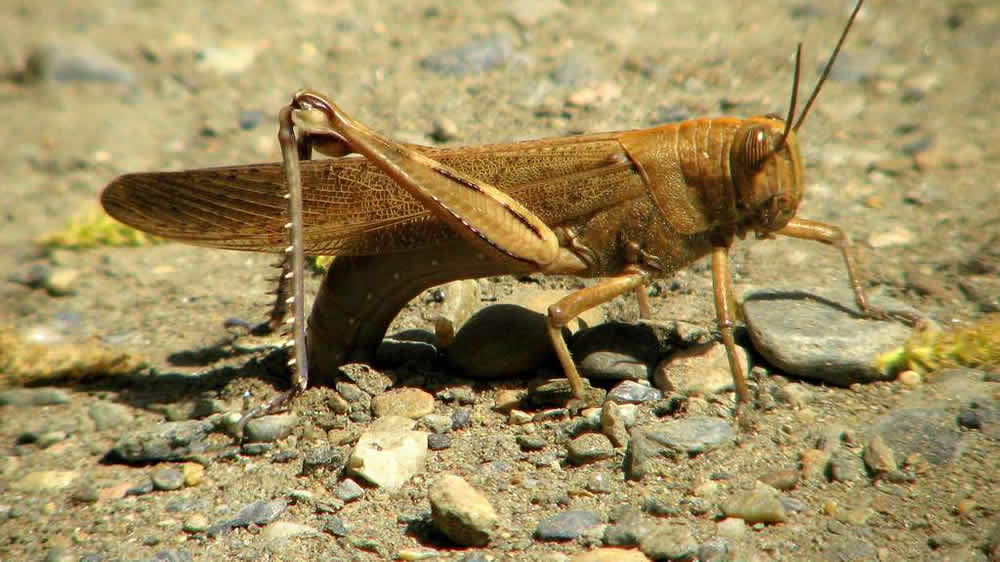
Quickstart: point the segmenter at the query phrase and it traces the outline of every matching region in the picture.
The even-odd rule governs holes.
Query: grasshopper
[[[369,360],[397,312],[422,290],[448,281],[506,274],[536,273],[601,278],[600,282],[567,295],[548,309],[549,335],[576,400],[592,401],[564,340],[562,328],[582,312],[631,291],[639,296],[640,317],[650,317],[645,285],[710,254],[717,323],[727,352],[739,405],[749,403],[751,396],[734,348],[733,327],[738,312],[728,267],[728,251],[735,238],[787,236],[830,244],[841,252],[859,309],[869,318],[887,316],[867,304],[848,236],[836,226],[794,217],[803,194],[803,165],[797,134],[833,65],[863,1],[858,1],[803,111],[795,121],[802,44],[797,48],[792,92],[787,116],[701,118],[652,128],[469,147],[435,148],[393,141],[347,115],[326,96],[311,90],[300,90],[279,114],[279,139],[284,162],[182,171],[129,174],[115,179],[101,194],[105,210],[119,221],[160,236],[208,247],[286,253],[272,322],[283,316],[288,283],[292,281],[293,388],[252,413],[275,411],[308,386],[309,366],[326,376],[347,360]],[[302,281],[305,255],[338,255],[322,283],[306,327]],[[330,158],[310,160],[313,149]]]

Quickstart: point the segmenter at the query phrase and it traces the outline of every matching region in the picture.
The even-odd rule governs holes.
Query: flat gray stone
[[[108,454],[109,459],[129,463],[139,463],[186,460],[207,450],[208,446],[205,440],[207,434],[213,430],[213,423],[206,421],[185,421],[156,424],[151,429],[131,432],[119,438]]]
[[[855,303],[853,292],[848,289],[760,288],[744,292],[744,316],[755,348],[773,365],[787,373],[842,386],[887,379],[870,365],[877,354],[903,344],[912,332],[911,328],[899,322],[864,319]],[[891,312],[916,313],[914,309],[895,299],[868,294],[872,306]]]
[[[540,521],[536,527],[535,535],[539,540],[558,541],[566,541],[575,539],[586,529],[602,523],[602,519],[599,513],[591,511],[574,510],[560,513]]]

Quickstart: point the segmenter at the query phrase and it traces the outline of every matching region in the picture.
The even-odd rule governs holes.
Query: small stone
[[[725,503],[723,511],[727,517],[737,517],[751,524],[756,523],[777,523],[786,521],[788,517],[777,490],[765,484],[758,482],[752,491],[742,492]]]
[[[698,549],[697,558],[699,562],[728,562],[733,559],[730,554],[730,548],[728,540],[726,538],[719,536],[710,539],[701,544]]]
[[[707,396],[732,391],[734,386],[725,346],[717,341],[704,344],[696,345],[673,354],[657,366],[654,372],[653,381],[655,387],[666,393],[680,394],[686,396]],[[744,373],[749,372],[748,354],[744,348],[737,346],[737,354]]]
[[[333,492],[333,495],[346,503],[356,500],[364,495],[364,489],[352,479],[346,478],[337,485]]]
[[[512,425],[523,425],[528,423],[532,421],[533,417],[530,413],[519,410],[511,410],[508,417],[508,422]]]
[[[47,431],[37,436],[35,443],[40,449],[44,449],[63,441],[69,436],[65,431]]]
[[[587,490],[593,493],[608,493],[612,491],[613,478],[606,473],[598,471],[589,474],[586,486]]]
[[[436,528],[456,543],[463,546],[482,546],[488,544],[498,522],[498,516],[486,497],[462,478],[452,474],[443,474],[432,486],[429,492],[432,520]]]
[[[271,443],[279,441],[289,436],[292,432],[298,423],[298,417],[294,414],[282,414],[278,415],[270,415],[252,419],[245,425],[245,438],[247,442],[256,443]]]
[[[827,468],[831,455],[829,451],[822,449],[809,449],[802,452],[799,459],[802,476],[805,480],[820,480],[825,478]]]
[[[971,408],[962,408],[959,412],[957,419],[958,425],[969,429],[982,429],[984,422],[980,410]]]
[[[915,236],[912,231],[900,225],[896,225],[890,230],[870,235],[867,241],[871,247],[876,249],[909,245],[914,240]],[[912,168],[912,161],[906,158],[905,163],[907,169]]]
[[[447,449],[451,446],[452,438],[449,434],[432,433],[428,435],[428,448],[431,450],[442,450]]]
[[[109,55],[89,45],[78,43],[55,43],[40,47],[29,54],[25,75],[30,80],[61,82],[95,81],[124,83],[133,82],[135,78],[133,71],[129,69]]]
[[[261,534],[265,540],[272,541],[278,541],[301,537],[313,537],[321,535],[320,531],[310,526],[302,524],[286,521],[277,521],[267,526]]]
[[[336,537],[344,537],[348,535],[349,529],[340,518],[331,516],[327,518],[324,524],[323,531]]]
[[[804,385],[797,383],[790,383],[780,387],[775,394],[775,398],[784,403],[794,408],[801,408],[805,406],[811,398],[811,393]]]
[[[440,345],[445,348],[452,344],[456,334],[464,324],[481,305],[478,282],[474,280],[461,280],[450,282],[435,289],[443,295],[443,301],[437,316],[434,320],[435,334]],[[435,132],[431,135],[437,142],[446,142],[457,137],[457,125],[446,117],[443,121],[435,121]]]
[[[456,430],[466,429],[472,425],[472,413],[470,408],[460,408],[453,411],[451,418],[451,429]]]
[[[603,405],[601,411],[601,430],[609,439],[615,448],[626,446],[628,439],[628,435],[622,411],[616,402],[612,400],[608,400]]]
[[[308,449],[303,456],[302,466],[300,472],[300,476],[310,476],[320,472],[332,475],[338,474],[345,463],[345,455],[339,448],[328,443],[320,443]]]
[[[203,479],[205,470],[205,468],[202,464],[191,462],[183,464],[182,471],[185,486],[191,487],[199,485]]]
[[[427,433],[411,430],[416,422],[407,418],[395,416],[387,416],[376,421],[361,436],[351,455],[347,465],[349,472],[377,486],[390,490],[398,489],[415,473],[422,468],[427,454]]]
[[[134,417],[130,411],[125,407],[121,405],[105,401],[98,401],[91,404],[88,409],[88,414],[95,424],[95,430],[100,431],[115,429],[121,431],[124,427],[133,422]]]
[[[37,471],[29,473],[11,485],[14,490],[24,492],[49,492],[62,490],[68,487],[79,477],[80,473],[76,471],[67,471],[49,470],[47,471]]]
[[[919,387],[922,383],[922,378],[920,374],[912,370],[903,370],[897,377],[897,381],[904,386],[911,389]]]
[[[604,547],[576,554],[569,559],[569,562],[649,562],[649,558],[644,555],[641,551],[633,549],[625,549]]]
[[[510,37],[505,34],[495,34],[484,38],[472,40],[460,46],[427,56],[420,60],[421,67],[439,74],[450,76],[464,76],[482,73],[504,64],[512,56],[514,46]]]
[[[540,540],[547,541],[566,541],[575,539],[586,529],[602,523],[601,517],[597,512],[580,510],[562,512],[544,519],[537,524],[534,535]]]
[[[690,455],[697,454],[718,448],[733,441],[735,437],[731,423],[723,419],[705,416],[699,416],[664,423],[645,426],[641,429],[650,439],[671,450],[685,453]]]
[[[238,527],[245,527],[251,524],[261,526],[267,525],[275,521],[287,508],[288,502],[282,499],[268,501],[257,501],[243,507],[233,518],[211,526],[205,531],[208,536],[216,536]]]
[[[453,120],[446,117],[439,117],[433,121],[433,128],[430,136],[435,142],[444,143],[457,139],[459,131],[458,127]],[[475,304],[479,305],[478,294],[478,284],[476,284],[477,291]],[[447,343],[440,339],[440,332],[437,332],[442,345],[447,346]],[[437,321],[434,326],[437,328]],[[455,284],[460,282],[451,282]]]
[[[207,46],[198,51],[197,67],[200,71],[216,73],[223,76],[240,74],[248,69],[256,59],[259,50],[255,45],[247,43],[237,43],[233,42],[222,46]]]
[[[845,453],[837,450],[831,457],[829,465],[829,471],[831,480],[839,482],[852,482],[860,479],[862,475],[862,470],[861,463],[856,455]]]
[[[155,489],[165,491],[170,491],[180,489],[184,483],[184,476],[182,471],[172,468],[162,468],[154,471],[151,475],[151,480]]]
[[[205,532],[209,527],[209,519],[203,514],[197,513],[188,517],[183,523],[182,528],[185,532],[194,533]]]
[[[871,359],[878,353],[902,345],[910,337],[911,329],[899,323],[887,323],[864,318],[858,311],[853,292],[846,289],[828,289],[822,290],[785,288],[751,290],[744,293],[744,315],[754,346],[771,364],[788,373],[841,386],[884,379],[886,375],[873,368]],[[869,294],[870,305],[889,312],[916,313],[913,309],[896,300]]]
[[[433,412],[434,406],[434,396],[418,388],[398,388],[381,394],[372,398],[372,411],[376,418],[388,416],[398,416],[415,419],[425,416]]]
[[[71,268],[54,268],[46,280],[46,288],[51,296],[65,296],[75,294],[76,290],[76,284],[80,274],[79,270]]]
[[[583,376],[589,378],[620,380],[646,381],[650,378],[651,365],[657,361],[660,353],[660,342],[654,331],[646,325],[610,322],[582,330],[574,337],[571,347],[571,352]]]
[[[71,401],[68,394],[62,390],[50,388],[24,389],[20,388],[0,391],[0,406],[8,405],[23,406],[37,406],[60,405],[67,404]]]
[[[626,380],[615,386],[607,395],[607,400],[616,402],[620,404],[636,404],[656,401],[663,398],[663,392],[646,384],[629,380]]]
[[[697,551],[698,545],[687,525],[676,523],[661,524],[642,538],[640,542],[640,550],[653,560],[692,560]]]
[[[784,469],[769,472],[759,478],[760,481],[778,490],[784,491],[793,489],[797,485],[799,477],[799,472],[795,470]]]
[[[522,390],[502,389],[497,391],[494,403],[494,409],[502,413],[506,413],[521,406],[521,399],[526,393]]]
[[[447,415],[429,414],[420,418],[420,425],[433,433],[440,434],[446,433],[452,429],[452,417]]]
[[[717,535],[733,541],[739,541],[746,533],[747,527],[745,519],[729,517],[718,522],[716,529]]]
[[[499,304],[482,308],[468,320],[457,333],[448,354],[451,364],[467,376],[481,378],[495,378],[534,370],[547,363],[554,363],[555,355],[548,333],[548,321],[545,316],[517,305]]]
[[[574,439],[567,444],[567,460],[570,464],[579,465],[587,464],[610,458],[614,456],[614,449],[608,437],[602,434],[594,433],[587,433]]]
[[[896,470],[898,467],[895,457],[894,451],[885,443],[881,436],[875,435],[864,449],[863,455],[863,459],[870,472],[876,475]]]
[[[542,449],[547,445],[547,441],[541,435],[533,434],[529,434],[525,435],[521,435],[517,436],[516,441],[523,451],[537,451]]]

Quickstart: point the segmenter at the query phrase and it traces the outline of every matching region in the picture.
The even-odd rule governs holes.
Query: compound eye
[[[770,154],[771,152],[770,143],[767,132],[763,127],[755,126],[750,129],[744,138],[744,142],[742,148],[742,159],[746,166],[751,170],[759,170]]]

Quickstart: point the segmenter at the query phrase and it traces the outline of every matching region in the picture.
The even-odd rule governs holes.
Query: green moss
[[[51,248],[84,249],[102,246],[123,247],[121,246],[134,247],[162,243],[162,240],[123,224],[110,217],[98,206],[73,217],[62,231],[54,232],[42,236],[37,239],[38,244]]]

